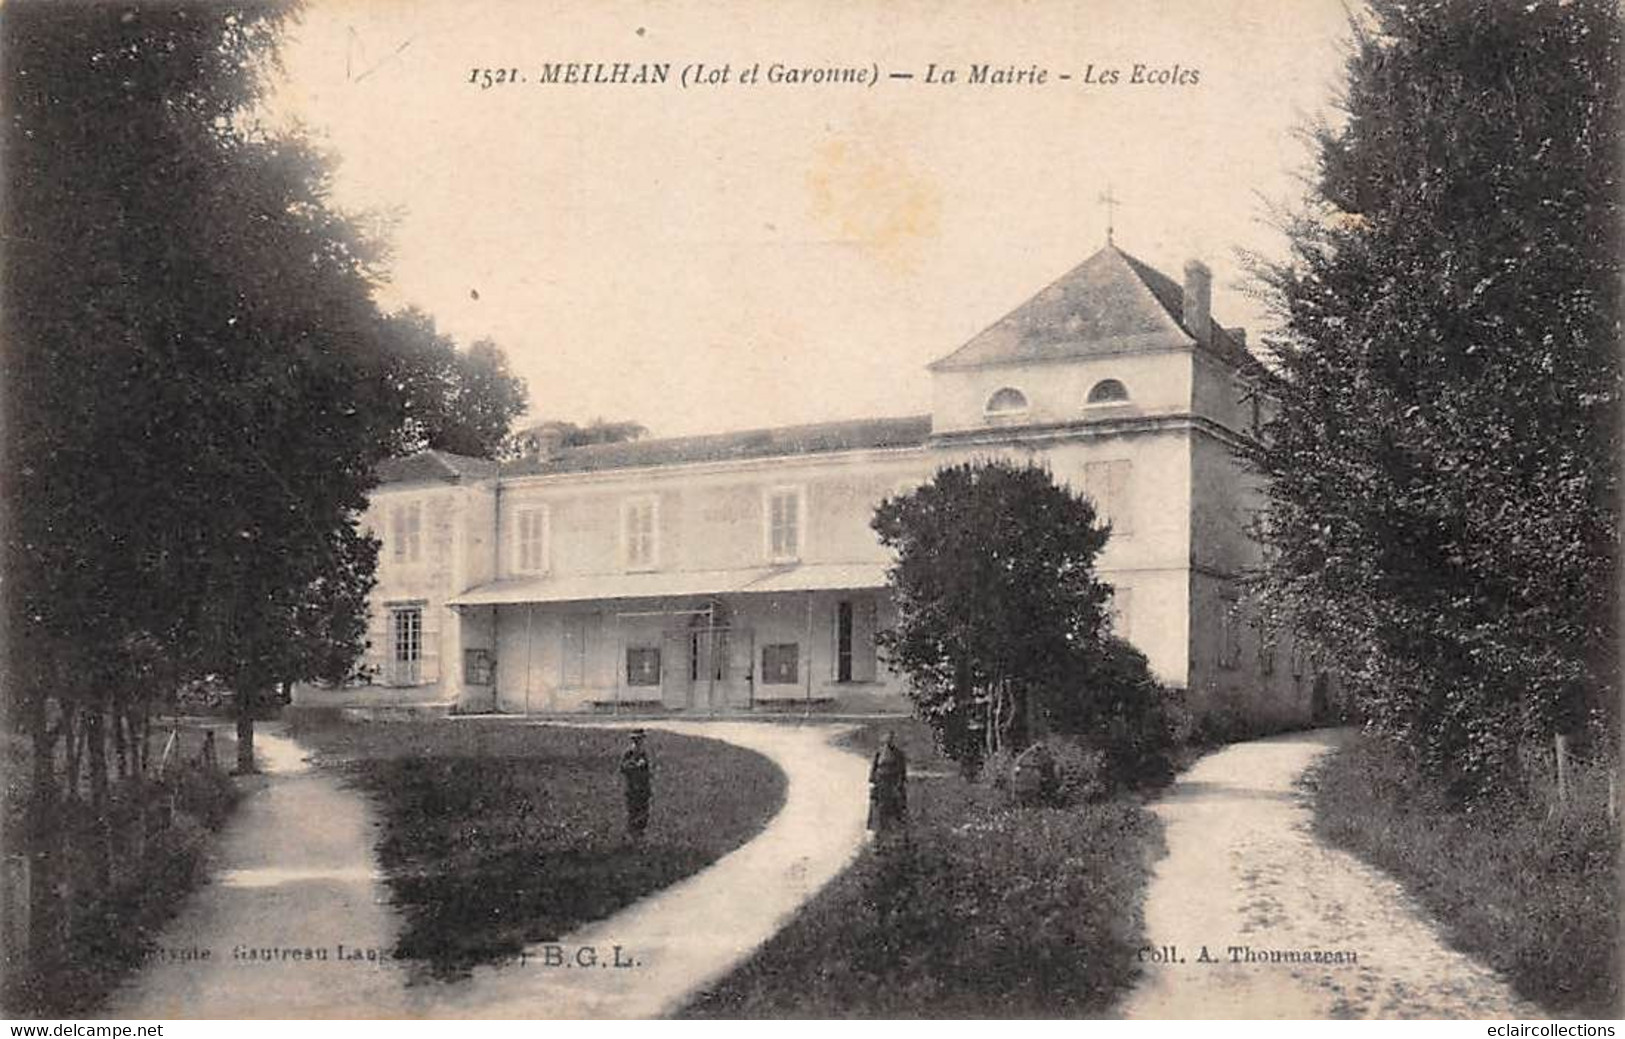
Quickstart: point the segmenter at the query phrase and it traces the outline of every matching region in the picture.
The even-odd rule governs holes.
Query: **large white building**
[[[1259,368],[1238,330],[1223,328],[1210,314],[1210,274],[1193,261],[1178,283],[1110,244],[930,368],[931,414],[552,450],[504,465],[431,451],[387,464],[367,518],[383,544],[370,631],[375,686],[358,694],[369,703],[440,702],[470,711],[551,712],[622,708],[700,712],[816,708],[906,711],[903,680],[877,658],[873,635],[894,617],[884,578],[890,558],[869,527],[873,509],[886,496],[918,486],[943,465],[991,457],[1041,461],[1062,482],[1091,496],[1115,528],[1100,565],[1114,588],[1117,629],[1141,648],[1162,680],[1186,688],[1197,711],[1229,710],[1278,724],[1308,717],[1310,680],[1299,658],[1253,623],[1240,579],[1260,556],[1246,529],[1261,500],[1258,479],[1244,463],[1260,424]]]

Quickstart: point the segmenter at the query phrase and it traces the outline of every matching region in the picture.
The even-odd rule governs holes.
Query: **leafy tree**
[[[1035,712],[1056,713],[1070,699],[1088,694],[1079,681],[1090,659],[1101,652],[1109,586],[1098,579],[1093,566],[1109,535],[1109,527],[1098,523],[1092,503],[1057,486],[1045,469],[997,461],[944,468],[917,491],[882,502],[872,522],[882,542],[897,553],[889,578],[899,612],[898,624],[876,636],[888,659],[911,677],[909,694],[948,755],[970,768],[1002,748],[1024,742]]]
[[[373,300],[380,248],[329,206],[323,159],[300,137],[267,133],[252,116],[290,8],[279,2],[68,4],[20,1],[3,12],[6,188],[1,216],[10,262],[1,288],[8,349],[4,407],[8,435],[3,467],[7,720],[32,738],[33,778],[25,824],[6,841],[33,854],[33,935],[48,944],[87,913],[53,871],[72,835],[56,824],[86,791],[101,825],[97,855],[102,880],[117,850],[109,824],[109,786],[130,778],[148,711],[186,683],[216,676],[238,693],[241,765],[252,767],[252,710],[279,682],[342,675],[362,649],[362,609],[378,548],[356,525],[378,463],[413,436],[447,436],[453,417],[467,416],[469,444],[490,450],[524,397],[493,345],[470,350],[449,385],[407,385],[404,362]]]
[[[1489,0],[1374,1],[1369,22],[1356,24],[1343,126],[1319,130],[1318,200],[1289,221],[1291,260],[1258,266],[1286,330],[1275,343],[1280,410],[1267,429],[1271,503],[1262,529],[1274,560],[1266,585],[1276,609],[1328,653],[1376,725],[1417,748],[1429,768],[1462,797],[1515,780],[1521,749],[1561,731],[1611,734],[1617,673],[1617,539],[1619,364],[1620,13],[1612,0],[1506,3]]]
[[[439,332],[431,317],[412,307],[384,319],[384,341],[389,357],[391,379],[405,409],[395,455],[431,448],[474,457],[497,458],[508,438],[511,423],[527,406],[525,382],[510,372],[504,352],[490,339],[480,339],[461,352],[451,338]]]

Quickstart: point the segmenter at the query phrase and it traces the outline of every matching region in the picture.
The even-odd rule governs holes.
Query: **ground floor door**
[[[694,711],[712,711],[749,706],[751,702],[750,632],[726,627],[692,627],[665,634],[663,641],[662,702],[666,708]]]
[[[689,708],[692,683],[691,678],[691,647],[688,633],[684,631],[669,631],[663,634],[661,657],[661,697],[663,706],[669,710],[685,710]]]

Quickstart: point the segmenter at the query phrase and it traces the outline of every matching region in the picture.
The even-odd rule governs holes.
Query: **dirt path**
[[[1475,960],[1446,946],[1437,929],[1395,881],[1347,853],[1327,847],[1310,833],[1310,810],[1294,785],[1306,768],[1341,737],[1324,730],[1238,744],[1200,760],[1155,808],[1165,824],[1169,854],[1157,865],[1146,904],[1146,933],[1154,951],[1146,951],[1145,976],[1118,1011],[1128,1018],[1544,1018],[1542,1009],[1517,999],[1500,977]],[[1351,952],[1357,959],[1343,963],[1270,962],[1270,951]]]
[[[646,727],[722,740],[761,753],[783,770],[788,780],[785,805],[759,835],[701,872],[551,945],[530,947],[523,962],[477,970],[470,981],[447,986],[424,986],[413,990],[412,1016],[511,1018],[652,1018],[668,1015],[680,1007],[697,988],[725,974],[782,927],[792,913],[852,860],[865,838],[867,763],[859,756],[829,745],[843,728],[744,722],[645,722]]]
[[[397,925],[372,857],[376,821],[365,798],[307,763],[302,748],[269,725],[256,732],[257,758],[265,776],[256,778],[220,838],[213,860],[214,878],[194,895],[160,938],[157,957],[110,999],[104,1016],[119,1018],[271,1018],[399,1016],[404,978],[395,964],[376,955],[393,947]],[[326,959],[291,959],[287,950],[325,954]]]
[[[338,959],[336,950],[387,951],[393,947],[398,925],[374,861],[375,818],[364,796],[307,764],[299,745],[271,730],[257,735],[264,778],[258,779],[219,841],[214,879],[192,898],[158,943],[168,958],[154,960],[111,999],[105,1016],[123,1018],[437,1017],[454,1018],[658,1017],[677,1009],[697,987],[726,973],[781,927],[790,914],[850,862],[865,838],[867,765],[863,758],[829,745],[842,728],[742,722],[654,722],[645,726],[718,739],[760,752],[787,774],[786,804],[759,835],[701,872],[553,945],[532,947],[523,961],[477,970],[467,982],[407,984],[406,971],[387,959]],[[325,950],[324,960],[266,959],[257,950]]]

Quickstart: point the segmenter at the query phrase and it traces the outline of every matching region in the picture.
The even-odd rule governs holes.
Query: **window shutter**
[[[874,637],[877,627],[877,603],[871,595],[854,600],[853,608],[852,659],[852,677],[854,682],[873,682],[876,678],[876,653]]]
[[[1129,492],[1132,473],[1132,462],[1125,460],[1110,463],[1109,471],[1110,497],[1114,528],[1116,534],[1127,534],[1132,532],[1132,510],[1130,506]]]
[[[404,562],[406,558],[406,532],[404,506],[396,505],[391,510],[391,535],[393,544],[392,549],[393,559],[397,562]]]

